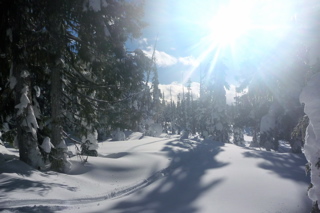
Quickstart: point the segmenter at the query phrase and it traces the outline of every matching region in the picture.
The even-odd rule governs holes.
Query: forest
[[[137,161],[150,167],[150,171],[162,171],[150,173],[146,181],[123,190],[128,181],[108,197],[126,196],[157,181],[172,177],[180,169],[188,170],[193,178],[181,179],[188,185],[206,173],[197,169],[196,160],[204,169],[225,167],[227,163],[217,160],[221,149],[230,150],[230,158],[237,156],[234,146],[248,149],[243,158],[266,158],[272,162],[295,162],[285,171],[295,172],[292,178],[305,184],[306,177],[310,188],[304,188],[312,203],[308,207],[312,213],[320,212],[318,205],[320,194],[319,162],[320,156],[320,60],[310,60],[319,57],[319,52],[313,53],[310,48],[318,41],[320,6],[312,1],[296,1],[300,4],[309,4],[308,11],[303,11],[292,19],[294,27],[289,30],[290,39],[285,38],[270,52],[261,53],[241,60],[236,77],[236,93],[233,103],[227,104],[226,93],[230,86],[227,75],[233,68],[225,58],[208,57],[201,65],[199,98],[193,95],[191,85],[193,78],[188,80],[177,97],[165,95],[159,88],[159,81],[156,51],[159,44],[155,43],[151,57],[141,49],[128,49],[126,42],[142,38],[144,29],[151,23],[144,19],[146,1],[106,0],[40,0],[0,0],[0,177],[12,173],[37,174],[41,180],[41,174],[49,175],[53,173],[65,177],[84,172],[88,168],[86,174],[95,174],[92,165],[100,166],[99,157],[113,160],[136,156],[130,152],[137,147],[157,142],[160,137],[166,142],[168,155],[172,162],[167,168],[162,157],[155,169],[151,164],[157,157],[150,158],[150,163]],[[51,198],[55,206],[51,208],[44,207],[50,200],[33,203],[28,201],[4,205],[5,196],[0,195],[0,210],[8,210],[16,205],[20,212],[65,211],[56,205],[68,205]],[[148,212],[212,212],[207,209],[176,209],[169,205],[168,209],[146,207]],[[117,212],[143,212],[143,203],[136,211],[120,207]],[[106,177],[116,170],[108,168],[101,170]],[[20,163],[15,172],[11,172],[13,160]],[[177,156],[189,166],[183,167],[175,161]],[[300,178],[300,170],[307,170],[308,176]],[[144,150],[140,148],[141,158],[149,159]],[[177,191],[173,191],[168,197],[181,196]],[[7,184],[0,179],[0,191]],[[182,205],[192,199],[176,201]],[[172,188],[182,183],[175,179]],[[1,191],[3,195],[14,189]],[[11,188],[20,184],[12,182]],[[122,176],[130,179],[129,173]],[[202,191],[193,187],[189,190]],[[287,153],[282,155],[285,146]],[[132,174],[136,181],[141,180]],[[227,209],[215,212],[228,212]],[[85,199],[85,203],[92,202]]]

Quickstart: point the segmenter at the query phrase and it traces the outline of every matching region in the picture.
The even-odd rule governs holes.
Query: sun
[[[224,46],[229,45],[233,43],[242,36],[246,34],[252,27],[252,21],[250,15],[250,4],[246,3],[243,1],[237,2],[221,7],[213,17],[209,19],[207,24],[208,36],[213,42],[220,46]]]
[[[292,9],[292,4],[287,0],[278,1],[276,0],[265,1],[255,0],[227,0],[220,4],[213,4],[202,10],[206,17],[199,20],[201,28],[200,28],[203,33],[201,38],[198,42],[194,44],[194,49],[198,49],[200,53],[199,60],[201,61],[208,56],[212,58],[212,54],[224,54],[249,55],[249,54],[253,55],[258,51],[262,51],[266,50],[273,45],[275,45],[289,33],[292,26],[291,20],[294,13]]]
[[[248,60],[257,60],[272,51],[284,41],[289,42],[291,37],[288,36],[294,27],[292,20],[293,15],[295,15],[296,7],[292,0],[270,0],[266,1],[256,0],[216,0],[218,1],[206,0],[207,4],[203,4],[196,13],[188,13],[189,17],[194,20],[195,26],[193,30],[189,35],[195,35],[194,43],[190,48],[199,64],[208,64],[208,73],[213,72],[216,62],[221,60],[233,69],[241,65],[242,62]],[[189,71],[188,77],[198,70],[204,68],[196,67]]]

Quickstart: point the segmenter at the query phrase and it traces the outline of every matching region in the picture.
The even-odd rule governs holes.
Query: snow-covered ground
[[[178,136],[164,137],[144,137],[139,140],[141,134],[135,133],[126,141],[107,141],[99,143],[99,157],[89,157],[87,163],[81,163],[79,157],[75,156],[70,159],[73,165],[70,174],[63,174],[52,172],[41,172],[32,169],[17,159],[17,151],[10,148],[6,149],[0,144],[0,212],[121,212],[138,213],[142,212],[149,213],[187,212],[230,213],[240,212],[251,213],[308,213],[312,204],[307,195],[307,189],[310,181],[303,170],[306,163],[304,156],[285,152],[278,153],[258,150],[210,141],[180,140]],[[75,150],[71,145],[69,150]]]

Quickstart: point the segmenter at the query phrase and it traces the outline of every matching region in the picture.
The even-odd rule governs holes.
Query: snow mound
[[[144,135],[142,134],[144,133],[139,132],[135,132],[127,131],[126,130],[125,135],[128,141],[129,140],[137,140],[142,139]]]
[[[125,133],[118,128],[117,130],[112,132],[111,137],[112,135],[112,140],[115,141],[122,141],[126,140],[126,136]]]
[[[7,149],[1,142],[0,145],[0,164],[4,163],[11,160],[19,158],[17,156],[17,155],[14,154],[8,150]]]

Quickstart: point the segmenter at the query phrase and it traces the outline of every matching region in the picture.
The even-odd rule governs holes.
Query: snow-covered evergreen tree
[[[59,171],[66,171],[68,166],[66,158],[66,147],[63,139],[64,129],[71,130],[76,134],[85,136],[87,132],[86,127],[80,124],[85,123],[95,128],[99,125],[99,111],[114,113],[116,104],[125,101],[134,99],[134,93],[139,91],[143,82],[145,68],[139,61],[137,55],[133,56],[124,49],[124,44],[129,37],[134,38],[138,37],[144,24],[141,20],[142,14],[142,4],[131,3],[122,1],[62,1],[6,1],[0,3],[7,13],[1,14],[0,32],[2,41],[6,41],[5,44],[1,43],[1,67],[6,71],[3,75],[9,83],[1,81],[1,125],[10,123],[16,125],[18,134],[17,141],[22,143],[22,138],[27,139],[26,143],[20,144],[20,158],[35,167],[39,168],[41,156],[38,147],[48,135],[53,145],[51,151],[52,169]],[[15,103],[7,96],[14,89]],[[2,104],[3,99],[11,100],[6,105]],[[16,117],[14,115],[12,106],[16,106]],[[39,159],[30,159],[31,153],[33,157],[38,155]],[[5,117],[3,112],[10,112]],[[128,87],[131,83],[132,87]]]
[[[4,120],[6,124],[10,123],[15,125],[16,129],[16,138],[19,148],[20,159],[35,168],[41,168],[44,166],[41,154],[38,145],[38,139],[37,135],[39,126],[35,114],[32,95],[33,91],[31,84],[32,78],[31,64],[28,60],[33,50],[29,47],[33,45],[37,46],[33,36],[36,33],[33,29],[32,25],[37,23],[33,20],[37,14],[37,11],[32,11],[33,6],[35,5],[35,1],[18,1],[8,2],[3,2],[1,6],[6,9],[6,13],[2,13],[1,19],[0,32],[4,40],[0,51],[3,56],[2,59],[7,60],[1,63],[2,67],[7,74],[7,79],[9,79],[9,87],[3,88],[5,92],[9,90],[13,91],[14,97],[14,105],[15,112],[9,109],[8,110],[9,105],[3,106],[5,108],[3,112],[10,112],[5,117],[2,113],[2,125],[3,125]],[[5,98],[3,95],[1,98]]]
[[[203,91],[201,92],[200,103],[201,104],[200,108],[201,116],[203,120],[204,124],[202,135],[206,137],[210,136],[214,141],[229,142],[229,130],[230,132],[229,120],[226,113],[227,108],[226,99],[226,91],[229,87],[227,83],[225,77],[226,73],[226,67],[221,61],[215,62],[212,62],[210,67],[206,74],[206,80]]]
[[[157,123],[161,123],[161,100],[160,100],[162,96],[161,91],[159,88],[159,84],[157,68],[154,62],[153,69],[153,73],[151,89],[152,91],[152,111],[154,115],[152,116],[154,117],[153,120]]]
[[[238,89],[239,92],[243,92],[247,90],[243,95],[239,97],[241,104],[237,106],[242,107],[240,119],[244,119],[245,126],[252,128],[252,132],[253,138],[251,146],[260,146],[259,136],[260,134],[260,125],[262,117],[267,114],[268,110],[273,98],[269,85],[267,85],[267,72],[262,71],[257,65],[248,62],[243,65],[243,73],[241,73],[240,81],[240,85]]]
[[[304,110],[309,118],[309,124],[307,128],[306,134],[306,138],[304,148],[304,153],[308,161],[311,177],[312,188],[309,189],[308,194],[311,200],[316,204],[318,208],[320,208],[319,204],[320,198],[320,180],[319,176],[320,174],[319,163],[320,155],[319,157],[320,149],[320,142],[319,138],[320,138],[319,132],[320,127],[319,123],[320,117],[319,118],[320,112],[320,96],[319,98],[320,90],[320,74],[318,73],[310,79],[307,85],[303,90],[300,97],[300,101],[305,104]]]
[[[244,116],[243,110],[247,108],[245,107],[243,107],[239,96],[236,96],[235,99],[235,104],[233,105],[229,108],[229,112],[231,112],[232,118],[232,127],[233,139],[233,143],[237,145],[243,145],[244,139],[244,134],[243,134],[246,124],[245,120],[247,119],[246,116]]]
[[[227,89],[229,89],[229,85],[226,81],[226,72],[227,68],[222,62],[218,62],[215,66],[213,72],[213,86],[212,90],[213,106],[212,117],[214,124],[214,129],[213,136],[214,140],[222,142],[229,142],[229,135],[230,127],[228,122],[229,120],[227,115],[226,90]]]

